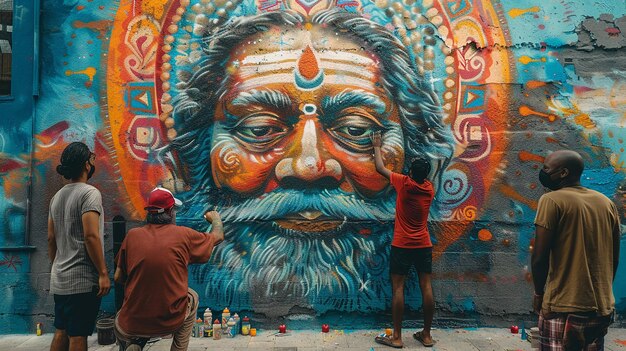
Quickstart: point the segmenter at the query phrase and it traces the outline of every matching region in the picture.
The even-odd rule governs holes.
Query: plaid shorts
[[[553,317],[547,318],[540,314],[538,323],[540,338],[540,351],[566,351],[573,350],[600,351],[604,350],[604,338],[612,321],[613,314],[606,316],[593,316],[570,314],[557,314]]]

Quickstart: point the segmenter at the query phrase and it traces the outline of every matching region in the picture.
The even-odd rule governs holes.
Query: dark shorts
[[[390,254],[390,274],[408,275],[412,266],[414,266],[417,272],[432,273],[432,248],[418,248],[414,249],[404,248],[400,248],[392,246]]]
[[[54,295],[55,307],[55,316],[54,325],[56,329],[65,330],[68,336],[88,336],[92,335],[94,329],[97,316],[100,308],[101,298],[97,297],[98,288],[95,288],[92,292],[68,295]]]

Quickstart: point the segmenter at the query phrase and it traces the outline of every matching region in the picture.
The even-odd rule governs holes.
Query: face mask
[[[95,165],[92,165],[89,161],[89,164],[91,167],[89,171],[87,176],[89,177],[86,179],[90,179],[93,175],[95,171]]]
[[[560,170],[560,169],[554,172],[550,173],[548,173],[542,169],[539,173],[539,180],[542,185],[547,188],[551,190],[558,190],[561,182],[561,179],[553,180],[550,176],[556,173],[561,171]]]

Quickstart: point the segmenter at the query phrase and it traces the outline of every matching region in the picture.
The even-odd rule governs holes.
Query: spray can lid
[[[221,324],[221,322],[217,319],[215,319],[214,324]]]
[[[230,312],[227,306],[223,311],[223,313],[229,313]]]
[[[243,319],[244,322],[246,322],[250,320],[246,315]]]
[[[210,308],[206,308],[205,311],[206,314],[207,312],[210,313],[211,312]]]

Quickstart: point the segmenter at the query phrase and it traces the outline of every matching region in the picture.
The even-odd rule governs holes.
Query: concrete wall
[[[190,269],[190,285],[200,293],[202,306],[252,312],[259,321],[269,323],[283,317],[310,327],[317,318],[336,324],[388,320],[389,314],[388,250],[393,226],[394,193],[374,170],[367,134],[384,129],[384,156],[387,167],[401,173],[415,156],[427,156],[432,162],[437,192],[429,223],[434,246],[434,284],[439,324],[503,325],[512,320],[532,319],[529,263],[536,203],[543,191],[537,177],[544,156],[555,149],[572,148],[583,154],[587,167],[582,182],[614,199],[623,213],[624,149],[626,106],[626,4],[606,0],[587,5],[578,1],[413,1],[189,0],[173,1],[47,0],[42,3],[40,34],[40,93],[30,114],[0,108],[0,183],[0,241],[5,246],[34,246],[34,250],[2,251],[0,320],[20,323],[0,323],[0,332],[30,332],[39,320],[50,330],[53,301],[47,293],[50,265],[46,256],[46,223],[48,199],[64,184],[54,170],[63,147],[73,140],[85,141],[97,153],[97,171],[93,181],[104,197],[108,261],[112,268],[112,218],[122,215],[131,227],[142,224],[145,194],[158,183],[173,190],[185,203],[177,222],[206,230],[201,214],[216,207],[226,219],[226,241],[215,252],[210,262]],[[617,279],[614,289],[619,313],[626,311],[626,279]],[[407,290],[410,309],[418,310],[422,299],[414,279]],[[111,295],[103,303],[104,314],[115,310]],[[27,62],[14,62],[17,71]]]

